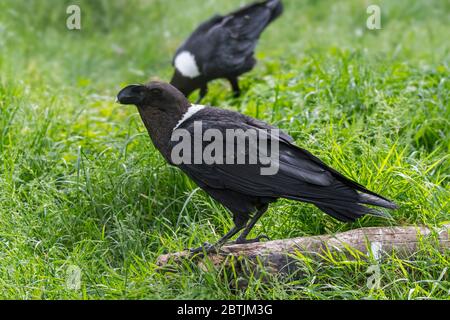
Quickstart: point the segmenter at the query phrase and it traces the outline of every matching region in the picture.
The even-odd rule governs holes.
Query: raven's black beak
[[[120,104],[129,105],[137,105],[141,104],[144,100],[145,94],[145,86],[141,85],[129,85],[121,90],[118,94],[115,102],[119,102]]]

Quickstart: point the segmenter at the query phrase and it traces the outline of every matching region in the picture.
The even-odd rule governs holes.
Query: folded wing
[[[257,137],[257,153],[261,152],[260,145],[270,145],[275,139],[279,146],[279,150],[269,156],[273,159],[277,159],[278,172],[272,175],[261,175],[261,168],[267,168],[267,164],[248,164],[249,158],[256,157],[254,144],[246,144],[240,152],[245,154],[247,164],[238,164],[238,151],[234,152],[234,165],[226,161],[227,154],[224,150],[223,160],[224,164],[183,164],[178,166],[184,171],[195,181],[206,190],[210,189],[236,192],[250,197],[287,198],[312,203],[325,212],[342,221],[352,221],[366,214],[384,215],[380,212],[362,205],[368,204],[391,208],[395,208],[395,204],[384,198],[372,192],[355,182],[345,177],[327,165],[307,151],[291,144],[292,138],[282,132],[279,137],[263,135]],[[259,132],[263,130],[274,128],[262,122],[243,116],[239,122],[223,117],[223,121],[215,121],[211,119],[202,119],[202,125],[204,129],[214,129],[220,131],[226,137],[226,129],[245,130],[253,129]],[[184,123],[183,128],[194,134],[194,120]],[[225,141],[223,145],[225,151],[227,143],[235,145],[235,141]],[[207,146],[209,142],[203,143],[203,149]]]

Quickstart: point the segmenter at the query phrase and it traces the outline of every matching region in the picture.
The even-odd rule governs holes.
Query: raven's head
[[[172,131],[191,105],[185,96],[175,87],[167,83],[156,81],[152,81],[144,85],[140,84],[136,85],[130,85],[122,89],[117,96],[117,101],[122,104],[129,105],[136,105],[143,121],[148,131],[153,142],[168,161],[170,161],[168,145],[169,144]]]
[[[140,84],[130,85],[122,89],[117,96],[117,101],[122,104],[129,105],[135,105],[141,109],[150,108],[157,109],[164,112],[172,112],[177,111],[185,106],[190,104],[184,95],[176,88],[170,84],[158,81],[152,81],[146,84]]]

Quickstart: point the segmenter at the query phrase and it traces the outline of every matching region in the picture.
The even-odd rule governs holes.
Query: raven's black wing
[[[224,152],[223,159],[223,164],[182,164],[178,166],[184,171],[205,190],[211,189],[235,192],[253,197],[278,198],[282,197],[312,203],[327,213],[342,221],[351,221],[367,213],[377,214],[377,212],[362,205],[364,203],[390,207],[392,203],[343,176],[331,168],[307,151],[291,144],[287,135],[280,133],[280,137],[272,136],[258,136],[257,144],[258,152],[264,143],[271,144],[275,139],[279,146],[279,150],[270,156],[277,161],[278,171],[272,175],[263,175],[261,170],[267,166],[260,163],[254,164],[236,164],[238,152],[234,152],[234,164],[225,161],[228,154]],[[194,124],[196,120],[202,120],[203,130],[214,129],[220,132],[226,137],[226,129],[242,130],[246,131],[252,129],[258,132],[271,127],[263,122],[226,110],[215,110],[210,112],[198,112],[197,116],[179,126],[194,135]],[[250,158],[256,156],[253,148],[247,143],[243,151],[248,162]],[[202,151],[209,144],[204,141]],[[227,141],[223,144],[225,152],[226,144],[231,142]],[[264,138],[271,141],[265,142]],[[370,195],[365,197],[360,194]]]

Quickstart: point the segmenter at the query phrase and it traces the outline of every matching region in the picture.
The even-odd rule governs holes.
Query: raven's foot
[[[216,247],[216,246],[209,243],[204,243],[203,245],[197,248],[194,248],[188,249],[191,254],[205,253],[209,253],[216,252],[220,249]]]
[[[247,239],[243,237],[242,238],[240,237],[237,238],[235,242],[234,240],[231,244],[245,244],[261,242],[262,239],[269,240],[271,239],[266,235],[262,234],[264,235],[259,235],[259,236],[253,239]]]

